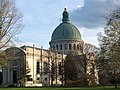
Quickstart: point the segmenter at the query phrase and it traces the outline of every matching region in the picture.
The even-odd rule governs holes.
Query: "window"
[[[45,81],[47,81],[47,78],[45,78]]]
[[[60,44],[60,50],[62,50],[62,44]]]
[[[64,44],[64,49],[67,50],[67,44]]]
[[[77,46],[77,50],[79,50],[79,43]]]
[[[62,63],[59,63],[59,75],[62,75]]]
[[[52,74],[55,74],[55,68],[56,70],[55,65],[55,63],[52,62],[52,65],[51,70]]]
[[[76,50],[76,46],[75,43],[73,47],[74,49],[75,50]]]
[[[49,69],[48,63],[46,62],[44,62],[44,73],[47,74]]]
[[[40,73],[40,62],[38,61],[37,60],[36,71],[37,74]]]
[[[55,49],[55,45],[53,45],[53,51]]]
[[[69,48],[71,51],[72,46],[73,45],[69,44]]]
[[[80,50],[82,50],[82,45],[80,45]]]
[[[56,49],[58,50],[58,45],[56,45]]]

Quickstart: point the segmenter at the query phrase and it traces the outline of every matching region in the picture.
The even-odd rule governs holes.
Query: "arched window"
[[[67,44],[64,44],[64,49],[67,50]]]
[[[72,49],[72,45],[70,43],[69,45],[69,49],[71,50]]]
[[[62,50],[62,44],[60,44],[60,50]]]
[[[56,49],[58,50],[58,45],[56,45]]]
[[[73,48],[75,51],[76,49],[76,45],[74,43]]]
[[[77,50],[79,50],[79,44],[77,44]]]

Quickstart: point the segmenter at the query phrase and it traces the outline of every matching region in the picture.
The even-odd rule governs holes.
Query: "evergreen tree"
[[[70,86],[86,86],[87,84],[87,79],[86,75],[87,77],[86,72],[86,59],[85,55],[79,55],[75,53],[69,53],[66,58],[64,63],[64,67],[65,81],[65,85]]]

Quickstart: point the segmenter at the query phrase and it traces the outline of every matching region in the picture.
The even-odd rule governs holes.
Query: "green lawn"
[[[38,88],[0,88],[0,90],[116,90],[120,90],[120,86],[116,89],[112,86],[108,87],[109,86],[105,87],[88,87],[84,88],[86,87],[83,88],[79,87],[65,88],[61,87],[55,88],[50,87]]]

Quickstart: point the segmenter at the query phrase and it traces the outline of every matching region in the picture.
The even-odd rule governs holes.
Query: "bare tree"
[[[114,87],[117,88],[117,86],[120,82],[120,7],[119,7],[107,16],[107,22],[104,30],[104,34],[102,34],[100,33],[98,38],[100,46],[100,51],[97,58],[97,65],[100,71],[100,79],[102,84],[110,84],[110,83],[116,86]],[[104,81],[102,80],[104,77]]]
[[[85,43],[83,47],[83,50],[84,54],[87,54],[91,52],[96,53],[98,50],[99,49],[95,46],[91,44],[87,43]]]
[[[87,72],[86,73],[88,81],[88,85],[90,86],[94,86],[98,84],[97,79],[97,75],[96,77],[97,72],[95,72],[96,68],[97,70],[95,62],[97,53],[98,53],[99,49],[95,46],[91,44],[87,43],[85,43],[84,46],[83,51],[86,56],[87,60],[87,67],[86,68]]]
[[[22,16],[22,15],[18,10],[15,5],[15,0],[0,0],[0,49],[1,49],[10,45],[12,41],[16,34],[18,34],[22,27],[23,26],[21,22]]]

